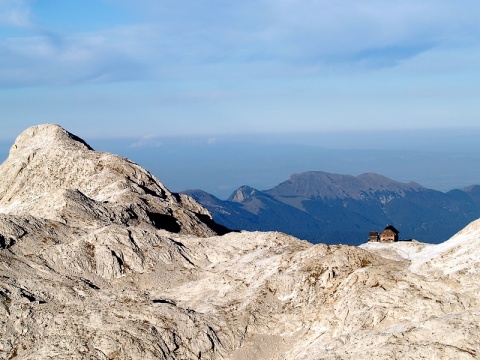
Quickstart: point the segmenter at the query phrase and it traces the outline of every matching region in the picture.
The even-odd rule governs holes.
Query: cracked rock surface
[[[419,243],[367,244],[360,247],[316,245],[276,232],[230,232],[214,223],[209,213],[191,198],[171,193],[149,172],[124,158],[94,151],[84,141],[55,125],[41,125],[28,129],[18,137],[0,171],[0,359],[396,359],[474,359],[480,357],[480,269],[480,223],[475,222],[444,244],[428,245]]]

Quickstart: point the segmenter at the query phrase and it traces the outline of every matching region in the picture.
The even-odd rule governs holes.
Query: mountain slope
[[[233,232],[220,236],[204,237],[213,232],[206,211],[188,197],[172,194],[145,170],[121,158],[97,152],[59,127],[49,125],[28,129],[29,141],[19,138],[8,160],[0,168],[0,177],[8,186],[1,185],[0,244],[0,359],[260,359],[375,359],[400,358],[473,359],[480,355],[478,252],[479,226],[475,223],[450,241],[431,250],[432,245],[416,243],[368,244],[364,247],[315,245],[278,232]],[[243,202],[257,192],[246,187],[234,197]],[[152,218],[151,214],[168,214],[173,221],[160,216]],[[251,209],[258,209],[258,204],[252,199]],[[453,271],[442,271],[442,264]]]
[[[54,220],[74,225],[79,220],[84,224],[110,223],[127,224],[145,221],[159,228],[181,233],[193,233],[200,236],[209,236],[217,233],[209,227],[210,213],[189,197],[170,193],[152,174],[126,159],[107,153],[96,152],[82,140],[55,125],[42,125],[27,129],[16,140],[11,149],[9,157],[0,167],[0,213],[19,215],[29,214],[40,218]]]
[[[185,191],[183,193],[192,197],[208,209],[215,217],[215,221],[227,227],[232,229],[254,231],[280,231],[286,233],[295,234],[297,237],[310,240],[308,235],[315,234],[320,234],[322,223],[305,212],[290,206],[261,191],[245,186],[240,188],[232,194],[229,200],[223,201],[203,191]],[[316,238],[319,243],[321,238]]]
[[[220,223],[232,228],[251,230],[278,230],[314,242],[357,244],[363,243],[370,231],[380,231],[388,224],[394,224],[401,232],[401,238],[406,239],[415,238],[426,242],[437,243],[448,238],[467,224],[480,216],[480,197],[476,196],[475,187],[444,193],[426,188],[413,182],[407,183],[398,182],[377,174],[368,173],[357,176],[333,174],[322,172],[307,172],[293,175],[289,179],[269,190],[261,191],[257,190],[244,192],[249,187],[243,187],[238,190],[226,201],[217,200],[214,207],[194,194],[191,195],[213,213],[213,217]],[[229,214],[232,208],[237,209],[234,216]]]

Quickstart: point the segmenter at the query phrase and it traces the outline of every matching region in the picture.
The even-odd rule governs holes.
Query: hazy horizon
[[[57,2],[42,0],[0,0],[0,39],[2,46],[0,77],[0,114],[3,138],[12,138],[29,126],[41,123],[54,122],[85,138],[200,137],[259,134],[275,137],[280,134],[361,131],[416,131],[477,127],[480,108],[480,23],[477,18],[480,3],[469,0],[450,2],[421,2],[410,0],[399,2],[384,2],[376,0],[344,1],[278,1],[264,0],[221,3],[213,0],[200,0],[188,3],[159,0],[64,0]]]
[[[269,189],[286,180],[293,174],[308,171],[322,171],[356,176],[366,172],[374,172],[402,182],[414,181],[426,187],[445,192],[450,190],[480,183],[480,169],[472,165],[480,162],[480,145],[477,140],[480,135],[480,129],[452,129],[446,130],[355,132],[328,132],[313,134],[279,134],[275,135],[251,134],[247,136],[161,137],[154,136],[139,138],[109,139],[91,138],[75,133],[97,150],[112,152],[132,160],[149,170],[172,191],[177,192],[189,189],[202,189],[224,200],[240,186],[247,185],[262,190]],[[14,139],[0,141],[0,157],[2,161],[7,157],[9,147],[14,143]]]
[[[237,186],[246,185],[261,189],[273,187],[296,172],[316,170],[356,175],[365,172],[376,172],[399,181],[416,181],[425,186],[443,191],[480,182],[480,175],[475,168],[480,150],[476,143],[480,133],[480,23],[477,18],[480,2],[461,0],[454,2],[437,2],[360,0],[355,2],[246,0],[238,2],[203,0],[188,3],[159,0],[65,0],[54,2],[43,0],[0,0],[0,40],[2,45],[0,75],[0,117],[2,124],[1,140],[9,144],[27,127],[43,123],[56,123],[82,138],[96,148],[128,157],[149,169],[174,192],[198,187],[225,199]]]

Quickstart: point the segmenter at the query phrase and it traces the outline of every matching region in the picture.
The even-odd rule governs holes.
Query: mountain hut
[[[399,232],[395,227],[391,225],[387,225],[385,229],[380,233],[379,240],[381,242],[397,242],[398,240],[398,236]]]
[[[369,233],[369,236],[368,241],[371,242],[379,242],[379,236],[378,232],[374,231],[373,231]]]

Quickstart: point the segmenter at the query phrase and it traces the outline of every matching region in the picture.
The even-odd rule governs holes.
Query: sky
[[[57,123],[83,138],[138,138],[137,146],[155,143],[165,136],[205,136],[211,138],[240,134],[310,134],[323,132],[471,128],[479,128],[480,98],[480,3],[476,0],[408,0],[396,1],[374,0],[244,0],[240,1],[198,0],[193,1],[131,0],[0,0],[0,139],[13,139],[28,126],[43,123]]]
[[[190,0],[0,0],[0,158],[5,159],[16,136],[29,126],[45,123],[57,123],[98,149],[116,153],[134,160],[154,173],[174,192],[198,187],[224,198],[242,184],[265,190],[285,180],[294,172],[317,170],[357,175],[366,172],[376,172],[404,182],[413,181],[443,191],[480,182],[480,168],[471,165],[480,161],[480,20],[480,2],[476,0],[334,0]]]

